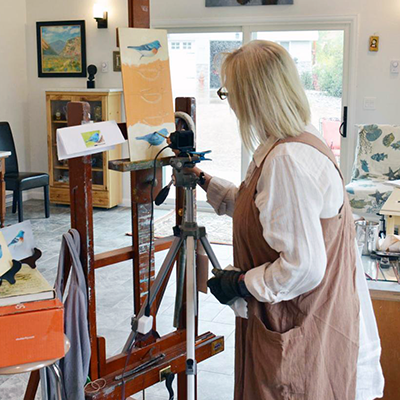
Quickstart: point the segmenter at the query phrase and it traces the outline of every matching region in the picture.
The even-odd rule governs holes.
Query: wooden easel
[[[92,381],[101,378],[105,379],[107,385],[98,392],[86,395],[86,399],[121,399],[122,393],[121,381],[116,381],[115,377],[124,371],[129,372],[162,353],[165,357],[157,364],[153,365],[125,380],[125,397],[139,392],[160,381],[160,371],[166,370],[178,375],[178,400],[187,400],[187,395],[185,367],[186,357],[185,298],[183,302],[182,318],[177,330],[157,339],[152,337],[143,342],[137,343],[127,361],[127,354],[122,353],[110,358],[106,359],[106,342],[104,337],[97,336],[95,270],[129,260],[133,260],[134,287],[134,313],[138,313],[142,304],[146,301],[148,270],[148,252],[141,249],[149,247],[150,183],[153,176],[152,163],[132,163],[127,160],[110,161],[110,169],[122,172],[129,172],[131,177],[132,245],[127,247],[95,255],[93,243],[92,167],[91,156],[86,156],[69,160],[71,208],[71,227],[79,230],[81,241],[81,261],[86,276],[88,289],[88,319],[91,348],[90,375]],[[196,360],[200,362],[224,350],[224,339],[208,332],[196,337]],[[129,27],[149,28],[149,0],[128,0]],[[68,106],[68,126],[80,125],[82,121],[89,120],[89,103],[71,102]],[[195,100],[191,98],[177,98],[175,106],[176,111],[187,112],[195,121]],[[39,381],[39,373],[32,373],[29,381],[24,400],[34,400]],[[176,200],[177,223],[180,224],[183,208],[183,192],[177,189]],[[165,238],[155,241],[155,252],[169,249],[173,238]],[[156,194],[160,188],[162,167],[168,161],[162,160],[157,163],[157,180],[160,186],[154,190]],[[159,295],[151,311],[155,315],[161,303],[162,295]],[[126,133],[126,124],[120,124],[121,130]]]

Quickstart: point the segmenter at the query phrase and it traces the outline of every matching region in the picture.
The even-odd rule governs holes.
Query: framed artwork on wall
[[[272,5],[292,5],[294,0],[206,0],[206,7],[216,7],[239,6],[251,6]]]
[[[86,52],[85,23],[84,19],[75,21],[36,22],[37,32],[37,43],[38,73],[38,77],[86,77]]]

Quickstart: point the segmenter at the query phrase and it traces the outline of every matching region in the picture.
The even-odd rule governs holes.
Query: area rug
[[[197,212],[197,222],[199,226],[204,226],[206,229],[208,240],[212,243],[231,245],[232,243],[232,219],[227,216],[219,216],[214,213],[204,212]],[[155,237],[164,237],[173,235],[172,229],[175,224],[175,211],[171,211],[171,212],[156,220],[155,223]]]

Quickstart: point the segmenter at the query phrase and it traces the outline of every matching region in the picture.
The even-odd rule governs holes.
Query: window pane
[[[296,64],[310,104],[312,115],[312,123],[323,135],[327,143],[331,148],[339,162],[341,140],[339,129],[341,121],[342,97],[343,64],[344,32],[340,30],[333,31],[287,31],[253,32],[253,39],[269,40],[279,43],[290,53]]]
[[[241,175],[240,171],[241,165],[241,144],[238,132],[237,121],[233,111],[231,111],[227,100],[223,101],[219,99],[216,92],[220,86],[219,70],[221,65],[222,53],[230,51],[241,46],[242,42],[242,33],[190,33],[186,34],[169,34],[169,42],[172,50],[172,43],[181,42],[185,52],[170,52],[170,59],[173,97],[195,97],[197,106],[196,112],[197,126],[197,151],[213,150],[210,156],[213,162],[205,161],[201,163],[200,168],[213,175],[225,178],[239,185]],[[206,196],[202,190],[197,191],[198,200],[205,200]]]

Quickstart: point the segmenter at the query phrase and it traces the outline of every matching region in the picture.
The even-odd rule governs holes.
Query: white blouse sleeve
[[[231,217],[233,216],[235,201],[238,192],[238,188],[232,183],[228,181],[221,178],[214,177],[210,180],[207,192],[207,202],[214,208],[215,212],[219,215],[223,215],[225,214]]]
[[[256,205],[260,212],[260,221],[262,225],[264,238],[271,248],[278,252],[280,256],[273,264],[267,263],[252,269],[245,274],[245,282],[248,289],[258,301],[274,303],[290,300],[317,287],[322,280],[326,269],[327,259],[323,235],[320,219],[324,198],[313,177],[309,176],[293,158],[287,155],[281,155],[273,158],[269,163],[264,165],[257,187]]]

